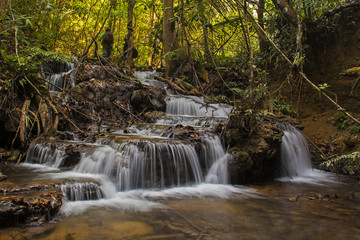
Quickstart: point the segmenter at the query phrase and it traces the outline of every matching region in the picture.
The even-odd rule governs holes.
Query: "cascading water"
[[[96,200],[107,197],[106,195],[99,185],[91,182],[87,182],[83,183],[78,183],[70,184],[72,183],[61,184],[60,188],[64,194],[64,195],[68,201],[81,201],[92,200]]]
[[[27,152],[26,156],[25,163],[42,164],[51,167],[58,168],[62,165],[65,152],[63,146],[59,145],[59,146],[54,145],[50,143],[31,143]]]
[[[281,178],[277,179],[277,180],[285,182],[289,181],[305,183],[316,184],[322,184],[325,182],[333,182],[328,173],[322,172],[316,169],[313,169],[311,163],[311,157],[307,142],[305,138],[301,132],[290,124],[279,124],[279,126],[283,131],[284,134],[282,139],[281,150]]]
[[[299,130],[289,124],[284,125],[280,125],[280,127],[283,131],[284,135],[282,139],[281,152],[281,175],[291,177],[304,176],[306,175],[312,170],[310,153],[308,147],[307,142],[305,138]]]
[[[154,124],[140,124],[134,125],[124,130],[115,131],[110,134],[110,138],[100,139],[98,143],[88,148],[84,148],[80,161],[74,169],[63,173],[52,173],[52,177],[60,180],[65,183],[59,185],[68,201],[73,201],[64,207],[65,211],[70,211],[71,206],[75,206],[74,202],[89,200],[95,200],[104,205],[104,199],[108,199],[110,204],[119,201],[118,197],[125,198],[129,197],[124,193],[130,190],[139,192],[133,192],[138,200],[140,191],[150,191],[168,188],[187,186],[199,186],[206,183],[217,184],[228,184],[229,180],[227,166],[227,155],[218,136],[209,132],[210,127],[225,121],[232,110],[232,106],[217,104],[208,104],[202,97],[192,96],[169,95],[167,101],[167,110],[164,117],[160,119]],[[27,163],[37,163],[57,168],[62,168],[65,151],[59,142],[56,146],[49,143],[35,143],[30,146],[26,160]],[[190,125],[187,129],[193,129],[198,135],[195,146],[187,141],[173,138],[172,129],[177,126],[183,127],[185,125]],[[148,79],[143,84],[166,88],[164,84],[152,79]],[[150,74],[135,74],[138,78],[153,78],[155,72]],[[213,188],[203,187],[199,189],[209,189],[209,193],[198,193],[199,187],[192,190],[198,194],[212,194]],[[86,202],[90,206],[95,203],[91,201]]]
[[[58,63],[56,68],[52,70],[53,73],[49,75],[45,74],[44,67],[42,67],[42,73],[43,77],[47,82],[48,87],[50,91],[50,92],[57,93],[66,88],[71,88],[75,86],[76,81],[75,77],[76,73],[75,69],[75,64],[73,63]]]

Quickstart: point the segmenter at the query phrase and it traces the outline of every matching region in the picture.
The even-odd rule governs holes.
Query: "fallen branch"
[[[157,76],[154,77],[154,78],[163,82],[167,83],[173,90],[177,91],[181,94],[186,94],[186,90],[185,90],[173,83],[170,79],[164,78]]]
[[[70,124],[74,126],[77,131],[83,134],[87,134],[83,131],[73,122],[71,120],[65,113],[65,112],[61,106],[57,105],[57,106],[60,110],[61,113],[64,117]]]
[[[353,92],[357,86],[360,80],[360,77],[358,77],[355,81],[353,85],[349,95],[352,95],[353,93]]]
[[[132,116],[141,122],[144,123],[144,121],[132,113],[128,110],[123,107],[115,102],[113,102],[114,105],[120,108],[126,112],[130,115]]]

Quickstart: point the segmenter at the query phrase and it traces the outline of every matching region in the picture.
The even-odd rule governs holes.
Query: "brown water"
[[[111,200],[103,200],[80,202],[73,202],[64,206],[58,220],[43,226],[28,228],[10,228],[0,229],[0,239],[62,239],[66,240],[99,239],[312,239],[316,240],[341,239],[360,239],[360,203],[350,199],[349,194],[359,186],[350,182],[347,177],[339,178],[333,175],[328,175],[320,179],[333,179],[329,182],[311,179],[306,182],[283,182],[275,181],[260,185],[255,185],[244,187],[205,184],[198,186],[157,191],[149,191],[141,190],[119,193]],[[16,182],[20,177],[22,170],[17,169],[13,176],[9,175],[9,181]],[[33,170],[27,170],[27,183],[34,183],[39,180],[30,181]],[[323,198],[314,200],[315,193],[321,194]],[[294,197],[298,196],[302,195],[296,201]],[[24,184],[22,179],[18,184]]]

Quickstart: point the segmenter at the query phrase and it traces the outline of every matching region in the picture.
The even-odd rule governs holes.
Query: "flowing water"
[[[75,141],[58,143],[40,142],[31,144],[25,163],[18,166],[7,166],[5,173],[8,177],[8,181],[23,186],[54,183],[64,192],[64,202],[57,220],[43,226],[23,229],[15,228],[0,229],[0,239],[360,239],[360,203],[351,200],[348,195],[358,186],[349,184],[348,179],[312,169],[308,149],[304,138],[298,130],[288,125],[281,126],[284,132],[282,148],[282,178],[262,185],[240,186],[230,185],[227,167],[227,153],[223,147],[220,138],[208,131],[213,125],[226,120],[231,111],[231,107],[227,105],[207,104],[202,97],[173,95],[169,92],[166,115],[155,124],[140,124],[134,125],[125,130],[113,131],[109,137],[101,139],[94,145]],[[191,125],[199,133],[200,151],[196,151],[195,146],[185,141],[174,139],[172,132],[166,131],[170,127],[178,124]],[[80,162],[72,170],[64,167],[68,165],[65,150],[68,144],[83,144],[83,151]],[[159,87],[165,86],[149,78],[143,83]],[[141,73],[137,77],[151,78],[154,73]]]

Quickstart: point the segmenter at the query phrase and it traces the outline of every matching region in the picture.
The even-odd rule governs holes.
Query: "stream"
[[[57,142],[55,146],[52,142],[36,142],[30,146],[24,164],[4,166],[8,182],[20,186],[55,184],[60,187],[64,195],[63,205],[57,218],[45,225],[28,228],[0,228],[0,239],[174,239],[354,239],[360,239],[360,204],[350,198],[351,192],[358,189],[358,183],[352,183],[348,177],[318,171],[311,167],[310,155],[305,139],[299,131],[290,125],[279,126],[284,132],[282,147],[282,172],[284,177],[266,183],[243,186],[230,184],[227,168],[227,154],[219,137],[210,131],[213,126],[221,122],[225,123],[232,109],[228,104],[208,104],[202,97],[177,95],[173,93],[162,83],[152,79],[154,73],[137,73],[143,84],[164,88],[168,91],[166,115],[154,123],[142,123],[134,124],[126,129],[117,129],[93,143],[71,141]],[[82,144],[83,148],[80,161],[74,168],[64,168],[64,148],[68,145]],[[194,145],[174,137],[174,131],[168,131],[171,126],[176,127],[191,126],[197,146],[201,148],[198,155]]]

